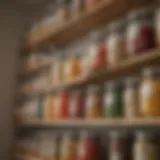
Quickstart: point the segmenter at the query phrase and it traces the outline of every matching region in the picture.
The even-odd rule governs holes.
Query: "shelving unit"
[[[87,33],[91,30],[96,28],[112,20],[114,20],[123,16],[130,10],[147,4],[147,3],[151,3],[150,0],[140,0],[142,1],[136,0],[104,0],[96,6],[93,10],[90,10],[85,12],[79,16],[72,19],[68,22],[68,21],[63,24],[58,28],[55,29],[53,26],[53,30],[49,29],[46,28],[46,32],[44,33],[38,30],[33,33],[34,34],[29,34],[26,42],[22,49],[22,53],[26,53],[28,54],[30,52],[24,52],[23,50],[29,49],[46,44],[53,43],[56,45],[63,45],[78,38],[79,38]]]

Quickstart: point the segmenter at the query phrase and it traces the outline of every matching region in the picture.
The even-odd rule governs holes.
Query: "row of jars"
[[[82,131],[77,134],[70,132],[65,132],[60,138],[57,134],[42,132],[44,133],[38,133],[36,136],[24,137],[17,141],[16,148],[16,152],[21,155],[25,157],[39,158],[43,158],[49,160],[53,159],[58,160],[98,160],[102,159],[111,160],[158,160],[160,147],[159,138],[157,134],[151,132],[145,131],[136,131],[134,135],[124,131],[110,131],[109,135],[105,134],[100,135],[92,131]]]
[[[28,118],[32,118],[28,115],[31,115],[37,117],[36,115],[42,115],[38,118],[50,119],[59,118],[57,119],[76,118],[91,118],[114,117],[128,117],[128,118],[140,116],[145,117],[153,117],[160,116],[160,66],[152,66],[154,67],[145,68],[143,71],[143,75],[141,78],[136,76],[137,77],[130,77],[124,80],[107,82],[105,85],[92,85],[87,88],[86,91],[84,89],[68,90],[63,90],[59,91],[55,94],[46,96],[47,97],[37,99],[24,104],[24,106],[20,107],[18,111],[23,115],[27,116]]]
[[[63,0],[57,0],[52,4],[51,4],[46,8],[41,16],[39,16],[39,20],[38,18],[35,22],[33,22],[31,29],[31,34],[34,34],[37,30],[43,34],[47,33],[49,30],[53,32],[53,29],[55,29],[60,26],[72,19],[80,15],[85,11],[93,9],[96,5],[102,1],[102,0]],[[39,36],[38,34],[37,36]]]
[[[148,53],[144,52],[160,44],[160,26],[159,22],[160,16],[159,10],[158,8],[154,17],[153,7],[142,8],[131,12],[128,17],[128,22],[126,27],[124,20],[121,20],[113,23],[106,27],[104,27],[95,32],[91,33],[91,34],[88,38],[84,38],[83,40],[78,42],[80,47],[74,45],[74,44],[70,45],[66,48],[64,48],[64,54],[57,53],[57,56],[54,56],[54,62],[48,74],[50,80],[46,79],[45,83],[53,85],[57,85],[59,83],[67,81],[71,81],[78,77],[85,76],[91,73],[92,74],[96,70],[102,70],[108,68],[106,67],[111,67],[115,66],[124,60],[124,59],[133,57],[135,54]],[[32,81],[27,85],[32,86]],[[153,54],[151,52],[147,54]],[[38,80],[35,80],[35,84]],[[41,86],[45,86],[43,83]],[[85,43],[81,41],[87,42]]]

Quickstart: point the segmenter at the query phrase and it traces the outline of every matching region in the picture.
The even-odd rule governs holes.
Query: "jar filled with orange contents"
[[[143,74],[143,80],[140,89],[140,112],[143,116],[150,117],[160,116],[160,68],[158,67],[152,67],[144,69]]]
[[[70,95],[69,91],[63,90],[59,92],[56,96],[54,111],[54,117],[58,119],[64,119],[68,118],[69,107],[70,101]]]
[[[97,86],[90,86],[88,90],[86,101],[86,103],[85,114],[86,118],[100,118],[102,115],[102,91],[101,87]]]
[[[107,64],[107,53],[105,45],[105,33],[106,29],[102,28],[100,30],[95,32],[91,33],[90,38],[91,44],[90,42],[88,53],[89,51],[89,67],[91,72],[95,72],[95,70],[102,70]]]
[[[62,145],[60,152],[60,160],[76,160],[77,156],[77,139],[76,135],[71,132],[69,133],[65,133],[63,137],[61,143],[61,147]]]
[[[81,63],[79,54],[73,50],[68,51],[70,52],[70,57],[66,60],[64,70],[64,74],[65,80],[69,81],[74,79],[78,77],[79,75],[80,77],[81,71]]]

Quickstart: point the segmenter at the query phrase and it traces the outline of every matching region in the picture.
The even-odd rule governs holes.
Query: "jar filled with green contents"
[[[104,106],[105,112],[104,112],[106,117],[122,117],[123,115],[123,103],[122,94],[123,96],[122,91],[122,85],[118,82],[110,82],[105,85],[106,91],[106,92],[104,96]]]

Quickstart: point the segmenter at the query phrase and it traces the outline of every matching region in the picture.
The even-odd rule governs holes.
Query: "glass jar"
[[[106,92],[104,96],[104,104],[105,112],[104,112],[106,117],[122,117],[123,115],[123,111],[124,107],[122,93],[122,87],[120,83],[118,82],[111,82],[107,84],[106,85]]]
[[[129,118],[133,118],[138,116],[139,114],[139,93],[138,78],[136,77],[131,77],[126,79],[125,84],[126,84],[123,96],[124,105],[124,109],[125,117]]]
[[[89,67],[91,71],[91,72],[95,72],[95,70],[100,70],[106,67],[107,63],[107,54],[104,40],[105,35],[104,31],[101,31],[105,29],[103,29],[99,29],[101,30],[91,33],[90,39],[91,43],[89,46],[89,65],[90,65]]]
[[[85,95],[83,90],[79,89],[80,90],[73,91],[71,94],[71,99],[69,109],[69,117],[72,118],[82,118],[84,117],[85,105]]]
[[[51,86],[53,86],[58,84],[62,81],[63,77],[63,64],[64,66],[63,62],[62,55],[57,55],[54,60],[53,64],[51,66],[50,74],[51,84],[50,82]],[[58,54],[60,54],[59,52]]]
[[[143,131],[144,132],[140,131],[142,132],[137,132],[136,135],[136,140],[133,147],[133,160],[157,160],[158,158],[158,147],[156,143],[155,136],[153,134]]]
[[[92,133],[92,134],[88,132],[82,132],[80,136],[80,141],[79,139],[78,147],[77,160],[99,160],[100,156],[100,145],[99,138],[96,136],[98,135],[96,135]]]
[[[43,116],[44,120],[52,120],[54,117],[54,99],[53,95],[49,95],[44,98],[43,111]]]
[[[102,104],[103,106],[102,99],[102,91],[101,87],[97,86],[91,86],[88,88],[86,100],[85,111],[85,117],[88,118],[101,118],[102,114],[102,106],[103,108]]]
[[[125,132],[115,131],[114,132],[112,131],[109,136],[109,153],[108,151],[109,156],[109,160],[131,160],[132,156],[132,140],[130,136]]]
[[[152,15],[152,9],[148,7],[149,8],[143,8],[132,12],[129,16],[129,24],[127,28],[127,36],[126,34],[127,40],[126,44],[127,46],[127,53],[130,55],[137,54],[135,53],[143,52],[149,49],[154,47],[155,45],[155,40],[153,28]]]
[[[77,52],[73,52],[72,54],[71,52],[69,59],[67,60],[66,61],[64,73],[65,79],[68,81],[72,80],[76,78],[81,75],[82,68],[79,55],[78,54],[74,54]]]
[[[158,67],[152,67],[144,69],[143,74],[143,80],[140,87],[140,113],[144,116],[152,116],[152,117],[156,116],[160,116],[160,68]]]
[[[72,133],[65,133],[62,140],[61,145],[62,146],[60,152],[61,153],[60,156],[60,160],[76,160],[77,156],[77,137]]]
[[[59,92],[56,97],[55,104],[54,117],[60,119],[64,119],[68,118],[69,107],[70,99],[70,93],[67,91],[63,90]]]
[[[124,29],[125,29],[124,26],[124,21],[121,20],[121,21],[116,22],[109,25],[108,29],[109,33],[107,37],[106,44],[107,54],[108,52],[107,57],[108,65],[110,66],[117,65],[123,58],[124,60],[125,54],[125,46]]]

